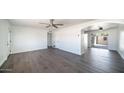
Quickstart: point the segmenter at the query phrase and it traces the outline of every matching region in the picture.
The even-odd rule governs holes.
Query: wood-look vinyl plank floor
[[[124,61],[117,52],[104,49],[94,48],[88,49],[88,51],[84,54],[80,56],[72,53],[67,52],[57,49],[49,48],[51,49],[47,49],[34,51],[22,53],[13,54],[9,56],[8,60],[2,65],[1,69],[9,69],[11,70],[10,73],[123,73],[124,71]],[[3,71],[3,73],[6,72],[8,71]]]

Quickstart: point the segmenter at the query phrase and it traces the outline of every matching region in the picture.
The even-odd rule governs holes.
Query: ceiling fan
[[[38,24],[43,24],[47,25],[46,28],[55,27],[53,28],[58,28],[59,26],[63,26],[65,24],[55,24],[54,22],[55,20],[54,19],[50,19],[49,22],[50,23],[40,23]]]

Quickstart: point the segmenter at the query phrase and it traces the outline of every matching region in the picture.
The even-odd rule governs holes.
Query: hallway
[[[80,56],[67,52],[57,49],[48,49],[35,51],[29,52],[21,53],[10,55],[7,61],[2,67],[1,69],[8,69],[11,74],[11,72],[18,73],[16,72],[23,73],[25,72],[30,73],[40,73],[38,72],[45,73],[100,73],[113,73],[124,72],[124,61],[117,52],[113,51],[105,50],[106,49],[90,48],[85,54]],[[4,72],[8,72],[6,71],[1,71]]]

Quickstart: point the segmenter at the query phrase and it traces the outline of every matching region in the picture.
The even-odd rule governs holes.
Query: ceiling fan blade
[[[38,23],[40,24],[49,25],[48,23]]]
[[[65,24],[55,24],[53,25],[63,26]]]
[[[57,26],[53,24],[52,26],[56,28],[59,28]]]

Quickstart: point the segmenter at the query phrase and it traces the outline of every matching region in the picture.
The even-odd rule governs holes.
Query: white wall
[[[43,49],[47,48],[47,31],[45,30],[43,30],[39,28],[24,27],[18,26],[13,26],[12,29],[11,37],[12,41],[11,49],[12,53],[17,53],[30,51],[34,50]]]
[[[54,35],[55,47],[69,52],[70,52],[80,55],[81,53],[81,28],[80,28],[76,26],[70,26],[72,27],[68,27],[60,29],[59,29],[52,34],[54,34],[53,37]]]
[[[107,30],[109,32],[108,43],[108,49],[111,50],[118,50],[118,27],[115,28]]]
[[[92,24],[96,23],[94,22],[99,22],[99,20],[92,20],[94,21],[85,22],[80,24],[69,26],[71,27],[67,27],[58,29],[55,31],[54,32],[53,36],[56,48],[57,48],[70,52],[80,55],[85,52],[83,48],[85,47],[84,43],[83,43],[81,38],[83,38],[81,34],[81,30],[91,25]]]
[[[83,54],[87,51],[88,47],[88,34],[86,33],[83,32],[85,31],[81,31],[81,54]]]
[[[119,37],[118,47],[118,51],[122,58],[124,59],[124,25],[120,25],[118,30],[119,34],[118,38]]]
[[[2,20],[1,18],[0,23],[0,67],[2,65],[5,60],[7,60],[7,58],[9,54],[10,48],[9,50],[10,46],[9,43],[10,45],[9,40],[10,42],[9,32],[10,26],[8,21],[6,20]]]

